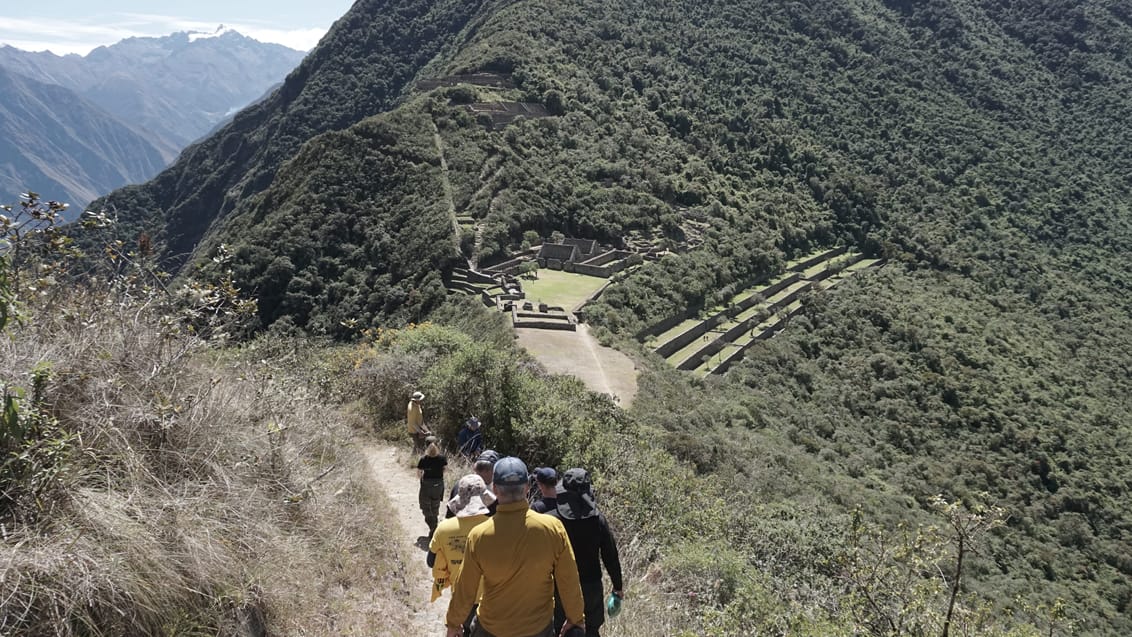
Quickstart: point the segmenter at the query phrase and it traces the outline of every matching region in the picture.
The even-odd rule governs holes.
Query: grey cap
[[[505,457],[497,462],[493,469],[493,483],[497,485],[506,486],[515,486],[528,484],[528,471],[526,466],[520,459],[513,457]]]
[[[499,461],[500,455],[495,451],[491,449],[487,449],[480,454],[476,459],[476,464],[482,463],[489,463],[493,465]]]

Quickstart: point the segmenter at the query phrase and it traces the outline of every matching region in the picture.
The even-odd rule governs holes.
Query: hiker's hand
[[[576,624],[572,623],[567,620],[564,624],[559,634],[559,637],[565,637],[569,631],[575,628],[585,628]],[[448,637],[452,637],[451,635]]]
[[[446,637],[462,637],[463,632],[462,627],[459,626],[455,627],[447,627]]]
[[[613,594],[622,600],[626,598],[622,590],[613,590],[612,593]]]

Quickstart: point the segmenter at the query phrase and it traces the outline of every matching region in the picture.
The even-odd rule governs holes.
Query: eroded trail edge
[[[419,484],[415,469],[409,466],[410,458],[406,451],[385,445],[366,445],[363,450],[375,480],[388,496],[390,507],[400,529],[390,540],[397,544],[405,558],[406,568],[405,581],[408,591],[407,599],[409,624],[402,626],[390,626],[390,635],[402,635],[406,637],[429,637],[446,635],[444,620],[451,594],[447,590],[441,598],[430,604],[431,582],[431,571],[426,562],[426,550],[421,548],[427,539],[427,528],[418,504]]]

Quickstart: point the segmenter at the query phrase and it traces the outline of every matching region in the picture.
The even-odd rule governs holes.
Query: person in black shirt
[[[605,603],[601,569],[603,563],[611,581],[614,595],[623,597],[623,580],[617,547],[606,519],[597,509],[588,472],[580,468],[574,468],[565,472],[557,489],[557,507],[547,512],[561,520],[570,539],[575,556],[585,605],[586,637],[600,637],[599,631],[605,620]],[[560,627],[565,618],[556,603],[555,616],[556,630]]]
[[[446,456],[440,453],[435,437],[430,436],[426,441],[428,445],[424,454],[420,458],[417,465],[418,475],[420,481],[419,504],[429,530],[428,536],[430,541],[438,523],[440,506],[444,499],[444,474],[447,464]]]
[[[557,508],[557,489],[558,477],[557,473],[553,468],[547,467],[540,467],[535,469],[533,475],[534,481],[540,493],[540,498],[534,501],[531,505],[531,510],[540,513],[547,513]]]

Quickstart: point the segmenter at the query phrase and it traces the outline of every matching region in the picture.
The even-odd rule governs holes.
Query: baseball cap
[[[505,457],[496,463],[493,470],[493,483],[497,485],[508,486],[526,485],[528,482],[528,471],[526,466],[520,459],[513,457]]]
[[[548,485],[555,485],[559,479],[557,473],[554,468],[546,467],[539,467],[534,470],[533,475],[537,482]]]
[[[476,465],[482,462],[486,463],[490,463],[493,465],[499,461],[500,455],[495,450],[489,449],[482,452],[476,459]]]

